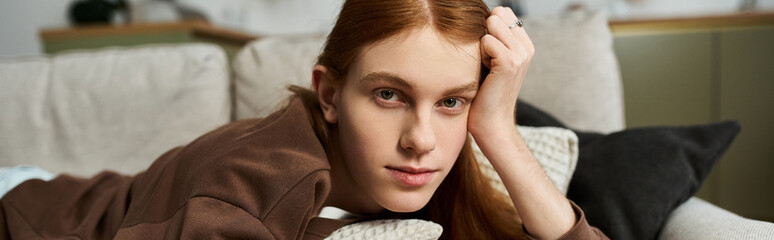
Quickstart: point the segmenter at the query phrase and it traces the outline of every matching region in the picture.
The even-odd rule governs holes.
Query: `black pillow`
[[[656,239],[671,211],[696,193],[711,168],[727,149],[741,128],[737,121],[726,121],[707,125],[633,128],[606,135],[572,130],[579,136],[579,161],[570,183],[567,196],[582,208],[589,223],[601,230],[612,239]],[[516,121],[519,125],[565,127],[562,123],[543,111],[523,101],[517,102]]]

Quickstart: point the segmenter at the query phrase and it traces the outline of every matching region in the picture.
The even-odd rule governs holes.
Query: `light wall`
[[[332,25],[336,15],[343,0],[176,0],[181,4],[200,10],[216,25],[258,34],[295,34],[328,31]],[[67,27],[67,9],[71,1],[65,0],[0,0],[0,55],[41,54],[41,46],[38,33],[41,28]],[[569,4],[574,2],[583,3],[590,8],[612,10],[614,17],[622,12],[630,16],[669,15],[691,15],[734,11],[742,0],[642,0],[638,3],[618,5],[613,3],[624,3],[620,0],[521,0],[525,13],[531,15],[559,14],[565,10]],[[758,0],[758,6],[763,9],[774,9],[774,0]],[[491,7],[497,5],[500,0],[484,0]],[[131,3],[145,0],[130,0]]]
[[[326,32],[332,28],[336,17],[344,0],[222,0],[218,1],[204,0],[179,0],[178,2],[186,6],[200,10],[207,16],[210,21],[218,25],[258,34],[296,34]],[[495,6],[498,0],[484,0],[489,6]]]
[[[63,0],[0,0],[0,55],[36,54],[41,52],[41,46],[38,34],[39,29],[43,27],[59,27],[66,26],[68,21],[66,12],[69,5],[69,1]]]
[[[573,3],[583,3],[587,8],[596,9],[601,9],[609,11],[612,17],[657,17],[661,16],[668,17],[698,15],[726,13],[732,12],[736,10],[743,0],[641,0],[637,1],[609,0],[585,0],[581,1],[573,0],[553,0],[549,1],[541,0],[521,0],[526,11],[525,13],[531,15],[548,15],[560,13]],[[759,0],[758,6],[774,5],[774,0]]]

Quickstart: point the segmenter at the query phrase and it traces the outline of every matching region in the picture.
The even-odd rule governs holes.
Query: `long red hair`
[[[477,41],[486,34],[486,19],[489,15],[489,8],[480,0],[433,1],[427,0],[346,0],[333,29],[329,35],[317,63],[326,67],[330,78],[339,86],[344,81],[346,72],[360,51],[367,45],[425,26],[431,26],[453,43],[467,43]],[[494,189],[480,170],[472,151],[471,142],[468,138],[448,176],[444,180],[427,205],[417,213],[405,214],[391,213],[388,217],[405,218],[409,217],[430,220],[443,226],[444,231],[441,239],[518,239],[524,236],[520,219],[509,198]],[[329,124],[324,120],[315,91],[291,85],[290,90],[304,102],[317,135],[332,156],[336,141],[335,126]]]

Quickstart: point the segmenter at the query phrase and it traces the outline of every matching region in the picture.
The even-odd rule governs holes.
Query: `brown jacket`
[[[328,236],[336,229],[351,222],[319,218],[315,217],[322,207],[331,187],[328,162],[323,148],[314,133],[301,102],[295,99],[287,109],[275,113],[263,120],[255,119],[235,121],[208,133],[185,146],[172,149],[161,156],[144,172],[132,177],[105,171],[89,179],[84,179],[63,175],[48,182],[37,180],[26,181],[12,190],[0,200],[0,238],[27,239],[112,239],[321,239]],[[580,220],[567,236],[571,238],[583,239],[601,233],[587,224],[579,208],[572,204]]]

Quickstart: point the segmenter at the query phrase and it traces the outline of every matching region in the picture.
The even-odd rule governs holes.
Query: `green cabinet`
[[[741,122],[742,130],[728,151],[714,167],[697,196],[745,217],[774,222],[774,146],[774,25],[752,27],[743,26],[679,31],[651,31],[640,34],[617,34],[614,40],[614,47],[620,63],[624,89],[627,127],[699,124],[732,119]]]
[[[774,222],[774,169],[774,27],[766,28],[726,31],[720,32],[718,37],[719,63],[719,99],[719,119],[738,119],[742,126],[742,131],[725,157],[718,166],[719,171],[713,171],[715,184],[714,198],[720,205],[726,205],[742,215]]]
[[[712,68],[711,33],[688,33],[679,34],[624,36],[615,38],[615,51],[618,56],[624,88],[626,121],[627,127],[632,127],[658,125],[690,124],[705,123],[712,120],[712,86],[711,82]]]
[[[40,32],[40,35],[44,53],[53,54],[68,50],[85,49],[91,49],[118,46],[132,46],[148,44],[160,44],[183,43],[202,42],[215,44],[222,48],[230,61],[248,42],[258,38],[249,34],[216,27],[201,21],[183,21],[181,22],[145,23],[122,25],[102,25],[55,29],[46,29]]]

